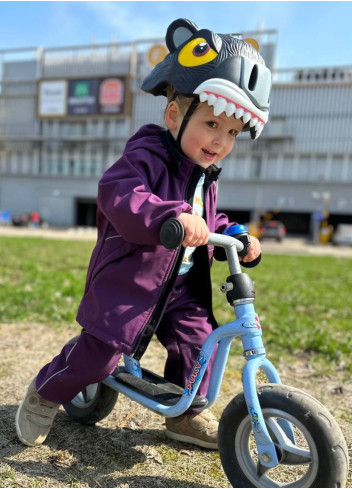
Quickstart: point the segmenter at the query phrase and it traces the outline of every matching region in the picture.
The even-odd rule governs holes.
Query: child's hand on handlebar
[[[261,246],[259,241],[256,237],[252,236],[250,236],[251,240],[250,246],[249,247],[248,252],[244,257],[240,257],[239,260],[245,262],[251,262],[253,261],[260,255],[261,251]]]
[[[204,219],[197,214],[181,213],[178,219],[182,224],[184,228],[185,235],[182,244],[185,247],[193,247],[197,246],[206,245],[208,241],[209,237],[209,230],[206,223]]]

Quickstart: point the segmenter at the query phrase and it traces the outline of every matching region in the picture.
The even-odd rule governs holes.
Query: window
[[[253,156],[250,162],[249,175],[250,178],[254,178],[256,179],[260,178],[262,165],[262,156],[260,155],[256,156]]]
[[[282,167],[282,171],[283,179],[286,180],[292,180],[296,179],[296,162],[293,155],[285,155],[283,158]]]
[[[343,156],[333,156],[332,161],[331,167],[330,176],[331,181],[343,181],[344,161],[344,160]]]
[[[268,124],[268,130],[269,134],[274,135],[281,135],[285,134],[285,117],[272,117],[274,118],[270,118],[270,124]]]
[[[315,159],[314,165],[313,178],[316,181],[321,181],[326,179],[327,159],[328,158],[324,155],[317,155]]]
[[[348,181],[352,181],[352,155],[347,162],[346,179]]]
[[[308,180],[310,179],[310,175],[311,159],[310,155],[302,155],[299,157],[298,164],[298,168],[297,179],[300,180]]]
[[[280,179],[281,175],[281,166],[277,156],[275,155],[269,155],[269,156],[265,163],[265,178],[268,179],[272,179],[276,180]]]

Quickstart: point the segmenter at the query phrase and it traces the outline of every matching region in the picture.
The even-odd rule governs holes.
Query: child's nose
[[[214,138],[214,143],[221,145],[224,144],[226,135],[222,133],[220,133],[220,132],[216,134]]]

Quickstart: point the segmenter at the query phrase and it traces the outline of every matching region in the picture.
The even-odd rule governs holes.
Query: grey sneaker
[[[41,396],[38,393],[35,386],[35,379],[33,379],[30,384],[24,399],[17,410],[15,423],[17,434],[21,442],[29,446],[34,446],[42,444],[45,440],[49,432],[60,405],[46,400]]]
[[[213,449],[217,449],[218,447],[217,439],[218,427],[218,422],[213,414],[208,410],[203,410],[200,414],[193,416],[183,415],[173,418],[166,418],[166,435],[173,440],[194,444],[204,448]]]

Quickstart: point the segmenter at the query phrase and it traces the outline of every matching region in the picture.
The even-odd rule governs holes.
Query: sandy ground
[[[17,407],[23,396],[26,386],[41,366],[52,358],[67,340],[78,333],[73,327],[57,331],[43,325],[33,324],[0,324],[0,386],[2,397],[0,408],[0,487],[230,487],[223,473],[217,453],[169,441],[164,434],[164,419],[120,396],[113,412],[94,427],[85,427],[70,420],[61,408],[46,442],[43,446],[32,448],[23,446],[16,437],[14,422]],[[313,370],[308,358],[298,358],[295,364],[278,366],[283,382],[306,390],[323,402],[338,420],[346,439],[350,452],[352,449],[352,431],[350,410],[352,399],[352,385],[346,372],[341,370],[332,376],[322,376]],[[231,356],[219,399],[214,406],[213,411],[218,417],[234,395],[241,391],[241,369],[244,360]],[[143,365],[161,374],[165,355],[159,344],[153,340],[143,360]]]

